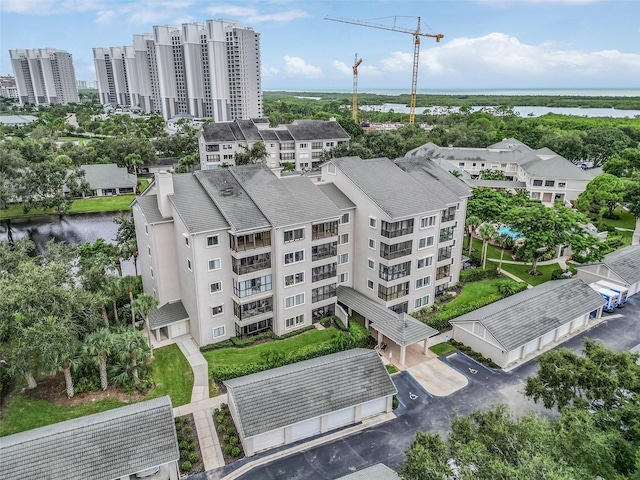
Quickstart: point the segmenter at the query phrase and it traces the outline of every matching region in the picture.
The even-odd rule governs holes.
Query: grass
[[[548,281],[551,280],[551,273],[556,269],[560,268],[558,264],[544,265],[537,265],[537,271],[542,274],[535,276],[527,273],[531,268],[531,264],[510,264],[502,263],[502,270],[506,271],[518,277],[527,283],[534,286],[539,285]],[[498,262],[487,262],[492,263],[497,266]]]
[[[209,365],[209,371],[214,366],[218,367],[223,366],[236,366],[240,364],[251,364],[258,363],[262,360],[261,353],[275,349],[285,355],[285,356],[307,345],[329,342],[341,333],[337,329],[331,328],[322,330],[311,330],[286,339],[271,342],[267,342],[250,347],[238,348],[233,347],[220,349],[210,351],[203,354]]]
[[[497,285],[510,279],[500,278],[498,279],[485,280],[466,284],[460,294],[446,304],[448,309],[450,308],[454,308],[467,303],[472,302],[478,299],[492,294],[499,293],[498,290]]]
[[[77,213],[90,213],[113,212],[124,211],[129,210],[129,205],[134,199],[136,195],[126,195],[90,198],[74,200],[68,213],[70,214]],[[5,219],[34,216],[39,215],[54,214],[58,213],[53,209],[33,209],[24,214],[22,204],[11,204],[8,209],[0,210],[0,219]]]
[[[139,177],[138,176],[137,181],[139,184],[139,190],[141,193],[145,191],[148,186],[150,182],[148,178],[143,177]]]
[[[390,375],[399,372],[398,368],[391,364],[387,364],[389,365],[385,365],[385,367],[387,371]]]
[[[603,224],[614,227],[618,227],[633,230],[635,229],[636,221],[635,217],[630,213],[618,206],[614,211],[615,214],[619,216],[618,220],[603,218]]]
[[[90,402],[70,407],[63,407],[50,402],[21,395],[17,395],[10,399],[5,409],[0,427],[0,436],[5,436],[83,416],[100,412],[127,405],[119,400],[109,399],[94,402]]]
[[[447,342],[443,342],[438,344],[437,344],[430,347],[429,348],[432,352],[439,356],[441,356],[447,354],[447,353],[455,351],[456,349],[448,343]]]
[[[145,397],[145,400],[162,396],[169,395],[171,399],[173,407],[184,405],[190,403],[194,382],[193,373],[189,364],[177,345],[175,344],[154,350],[154,360],[151,366],[151,374],[155,384],[155,388],[150,394]]]

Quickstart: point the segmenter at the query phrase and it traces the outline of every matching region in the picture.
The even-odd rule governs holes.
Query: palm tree
[[[52,373],[62,370],[64,374],[67,396],[71,399],[74,395],[74,388],[73,379],[71,373],[71,368],[75,365],[79,348],[79,344],[77,336],[77,325],[72,322],[68,317],[60,318],[53,316],[46,316],[33,326],[35,335],[34,338],[40,345],[44,367]]]
[[[138,362],[148,357],[150,352],[144,338],[137,329],[130,328],[124,328],[118,333],[117,342],[122,360],[126,360],[130,363],[135,384],[137,385],[139,381]]]
[[[106,390],[108,387],[107,368],[107,357],[112,353],[114,346],[113,335],[109,329],[103,328],[88,335],[85,340],[84,345],[84,352],[88,355],[96,357],[99,365],[100,373],[100,377],[102,390]]]
[[[151,349],[151,335],[149,319],[150,313],[157,308],[158,302],[156,298],[152,296],[145,294],[140,294],[134,301],[135,308],[144,318],[145,323],[147,331],[149,346]],[[153,357],[153,351],[152,353],[152,359]]]
[[[468,243],[469,255],[471,255],[473,238],[473,233],[477,227],[479,225],[483,222],[478,216],[472,215],[467,217],[465,221],[465,225],[467,229],[468,239]]]
[[[504,233],[498,233],[496,237],[495,236],[495,241],[501,248],[501,253],[499,265],[497,270],[499,274],[500,273],[504,254],[505,247],[511,239],[511,238],[508,234]]]
[[[134,298],[133,293],[135,288],[138,281],[137,277],[129,276],[122,277],[121,282],[122,288],[128,293],[130,301],[131,316],[132,326],[136,327],[135,326],[135,313]]]
[[[488,223],[484,223],[479,227],[478,232],[483,242],[482,251],[482,268],[485,269],[486,267],[486,260],[488,244],[489,240],[495,238],[497,234],[496,228],[492,225]]]

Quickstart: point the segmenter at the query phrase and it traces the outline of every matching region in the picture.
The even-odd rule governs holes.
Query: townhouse
[[[466,201],[469,191],[465,184],[432,162],[416,158],[393,161],[385,158],[368,160],[351,157],[331,160],[323,165],[320,185],[303,175],[279,177],[265,164],[214,169],[176,175],[160,171],[151,186],[132,203],[144,291],[157,298],[160,306],[151,316],[151,327],[159,339],[190,333],[200,345],[271,330],[279,335],[310,325],[333,313],[343,316],[351,309],[350,299],[354,292],[378,309],[375,314],[384,323],[403,329],[413,320],[418,325],[420,340],[425,340],[423,325],[405,315],[433,303],[435,295],[458,281]]]
[[[320,168],[325,152],[341,145],[348,145],[350,136],[335,119],[329,121],[313,120],[296,120],[292,123],[270,127],[267,119],[261,118],[249,120],[236,120],[232,122],[204,124],[200,131],[199,140],[200,161],[202,170],[215,169],[224,164],[235,165],[235,155],[242,152],[259,142],[264,143],[267,154],[265,162],[271,169],[281,167],[289,162],[294,164],[297,171],[303,171]]]

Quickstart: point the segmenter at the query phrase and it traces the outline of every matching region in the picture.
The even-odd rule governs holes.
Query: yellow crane
[[[353,90],[352,113],[353,122],[357,122],[358,109],[357,98],[357,88],[358,68],[362,62],[362,58],[358,58],[358,54],[356,52],[355,56],[353,68]]]
[[[435,38],[437,43],[445,36],[442,34],[434,34],[422,33],[420,30],[421,17],[408,17],[411,18],[417,18],[417,27],[414,29],[409,29],[402,27],[396,26],[397,18],[408,18],[404,17],[393,16],[393,26],[389,26],[372,23],[365,21],[355,20],[333,17],[325,17],[325,20],[333,21],[374,28],[410,34],[414,37],[414,52],[413,63],[412,82],[410,102],[410,112],[409,123],[413,124],[415,120],[415,111],[418,73],[419,57],[420,37],[426,37]]]

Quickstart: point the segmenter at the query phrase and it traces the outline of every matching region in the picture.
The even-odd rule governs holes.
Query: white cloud
[[[322,68],[307,64],[305,60],[299,57],[289,56],[287,55],[283,57],[285,62],[284,71],[288,77],[317,78],[323,76]]]
[[[344,62],[336,60],[332,61],[332,65],[335,71],[336,72],[341,75],[346,76],[352,75],[352,67],[347,66]]]
[[[205,10],[208,14],[216,16],[225,16],[242,18],[249,23],[258,23],[271,21],[276,22],[287,22],[298,19],[310,17],[308,13],[297,8],[273,13],[260,13],[257,9],[250,7],[242,7],[234,5],[216,5]]]
[[[274,67],[261,67],[261,73],[263,77],[273,77],[279,74],[280,73],[278,69]]]
[[[102,2],[95,0],[2,0],[2,12],[11,13],[35,15],[44,15],[59,14],[62,12],[81,12],[95,10],[102,8]]]

